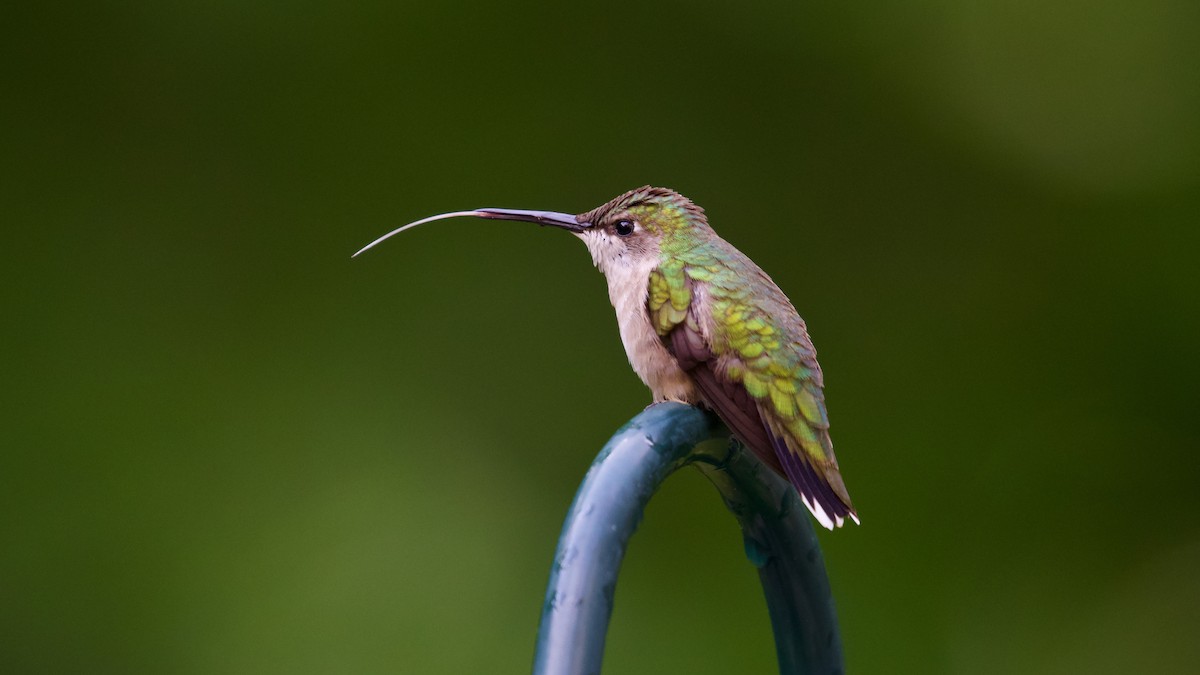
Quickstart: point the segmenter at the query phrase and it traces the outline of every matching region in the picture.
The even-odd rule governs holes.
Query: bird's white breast
[[[587,233],[593,236],[582,236],[596,265],[606,277],[611,302],[616,312],[621,338],[631,365],[640,378],[651,390],[655,402],[673,400],[692,404],[698,401],[693,382],[679,367],[675,359],[667,350],[650,322],[647,304],[650,273],[658,266],[658,255],[646,256],[640,260],[631,260],[626,256],[611,255],[612,249],[606,246],[601,233]]]

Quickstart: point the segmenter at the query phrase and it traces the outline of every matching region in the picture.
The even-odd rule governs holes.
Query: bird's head
[[[638,266],[650,259],[657,261],[662,251],[689,242],[710,232],[703,210],[681,194],[666,188],[645,186],[630,191],[591,211],[576,216],[578,221],[587,225],[574,233],[586,243],[596,265],[606,274],[622,267]]]

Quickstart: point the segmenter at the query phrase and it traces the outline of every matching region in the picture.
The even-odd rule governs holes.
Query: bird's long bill
[[[482,208],[477,210],[453,212],[431,216],[405,225],[385,234],[362,248],[351,257],[356,257],[391,237],[411,228],[433,221],[457,217],[476,217],[489,219],[522,221],[536,223],[541,225],[561,228],[577,233],[589,227],[591,223],[579,222],[575,215],[558,212],[491,208]]]

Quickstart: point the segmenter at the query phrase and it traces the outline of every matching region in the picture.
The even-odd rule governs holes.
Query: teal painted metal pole
[[[703,441],[729,436],[718,420],[694,407],[676,403],[662,403],[647,408],[618,431],[600,452],[580,487],[565,522],[549,580],[535,651],[534,675],[598,675],[619,571],[627,543],[640,521],[643,510],[664,479],[683,465],[695,464],[717,488],[742,528],[747,556],[758,569],[772,623],[781,675],[842,674],[842,654],[833,601],[821,553],[808,513],[789,484],[735,443],[714,449]]]

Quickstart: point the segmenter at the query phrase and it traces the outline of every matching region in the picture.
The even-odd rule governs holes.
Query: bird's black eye
[[[621,236],[627,236],[633,233],[634,229],[634,222],[630,220],[625,219],[615,222],[614,229],[617,234]]]

